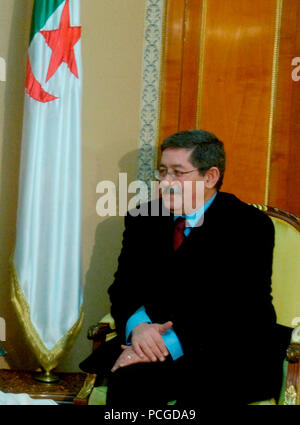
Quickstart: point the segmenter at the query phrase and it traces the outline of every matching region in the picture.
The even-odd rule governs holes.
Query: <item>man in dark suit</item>
[[[117,347],[108,386],[108,405],[139,406],[163,405],[168,401],[176,399],[179,406],[194,406],[225,403],[243,404],[274,397],[280,381],[280,362],[274,360],[276,315],[272,304],[271,283],[274,231],[272,221],[265,214],[228,193],[220,192],[225,169],[225,155],[223,143],[214,135],[200,129],[176,133],[162,143],[161,161],[157,176],[161,183],[162,198],[130,212],[125,219],[123,245],[114,282],[109,289],[112,306],[111,311],[118,333]],[[198,182],[204,190],[197,191]]]

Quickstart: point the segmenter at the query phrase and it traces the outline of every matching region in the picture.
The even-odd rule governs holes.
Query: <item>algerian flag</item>
[[[80,0],[35,0],[27,67],[19,189],[16,245],[13,260],[12,291],[12,299],[29,341],[43,368],[48,372],[57,365],[59,358],[72,343],[81,326],[82,319],[81,252],[81,88],[82,84],[81,51]]]

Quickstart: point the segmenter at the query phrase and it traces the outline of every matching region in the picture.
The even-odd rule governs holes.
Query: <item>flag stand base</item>
[[[40,382],[47,383],[52,383],[57,382],[59,381],[59,377],[55,375],[48,371],[43,371],[34,377],[34,379]]]

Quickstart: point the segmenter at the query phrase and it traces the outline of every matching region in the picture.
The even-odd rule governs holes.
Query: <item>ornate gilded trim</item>
[[[199,67],[198,86],[197,101],[196,124],[196,128],[200,128],[200,120],[202,104],[202,93],[203,81],[204,63],[205,41],[206,26],[207,8],[207,0],[203,0],[202,3],[202,10],[200,40],[200,48]]]
[[[287,349],[287,357],[288,361],[292,363],[296,363],[300,361],[300,344],[291,343]]]
[[[297,395],[295,388],[293,385],[291,385],[286,389],[285,394],[284,401],[284,405],[296,405],[296,401]]]
[[[139,154],[139,161],[137,178],[145,182],[148,186],[150,193],[156,154],[156,149],[158,133],[160,104],[160,83],[161,71],[162,49],[162,41],[163,25],[165,14],[165,0],[146,0],[144,40],[143,68],[142,73],[142,87],[140,117]]]
[[[51,350],[47,349],[40,337],[33,324],[30,317],[30,308],[22,289],[19,283],[17,274],[13,260],[10,258],[11,278],[11,300],[15,308],[20,323],[24,330],[25,336],[40,364],[47,373],[56,367],[61,356],[69,350],[73,344],[82,325],[84,315],[83,312],[83,306],[81,306],[79,317],[76,323],[72,327],[57,343]]]
[[[90,394],[92,390],[93,390],[97,375],[95,374],[87,374],[86,378],[82,387],[80,391],[77,395],[76,398],[76,402],[80,402],[80,400],[83,400],[87,398]]]
[[[266,212],[268,209],[269,208],[265,205],[257,204],[250,204],[253,206],[262,211]]]
[[[300,405],[300,368],[299,366],[298,371],[297,384],[297,388],[296,403],[298,405]]]
[[[267,157],[266,172],[265,197],[265,204],[268,204],[269,198],[269,191],[270,169],[271,163],[272,143],[273,133],[274,119],[274,115],[276,103],[276,98],[278,82],[279,51],[280,39],[280,35],[282,16],[282,12],[283,0],[277,0],[276,7],[275,37],[274,38],[273,60],[272,73],[271,91],[270,106],[269,125],[268,132]]]
[[[253,206],[264,212],[270,216],[283,220],[292,225],[296,230],[300,232],[300,218],[299,218],[295,215],[287,211],[278,208],[265,205],[257,204],[250,204]]]
[[[292,333],[291,342],[294,343],[300,344],[300,326],[297,326],[293,331]],[[292,321],[292,325],[293,327],[293,323],[295,319]],[[298,319],[300,318],[295,318]]]

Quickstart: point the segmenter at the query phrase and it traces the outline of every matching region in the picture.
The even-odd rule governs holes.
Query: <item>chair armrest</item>
[[[111,315],[107,314],[95,325],[90,326],[88,329],[87,338],[93,341],[93,351],[102,344],[116,336],[114,321]],[[87,405],[88,403],[89,397],[94,387],[97,375],[88,373],[81,389],[77,395],[74,400],[74,404],[79,405]]]
[[[291,343],[288,348],[287,351],[287,360],[292,363],[296,363],[300,361],[300,344],[298,343]]]
[[[291,339],[291,343],[300,343],[300,325],[298,326],[293,330]]]
[[[93,325],[88,328],[88,333],[87,337],[88,339],[93,341],[93,350],[94,350],[102,344],[116,336],[116,333],[113,327],[111,322],[106,322],[100,321],[97,325]]]
[[[286,357],[288,362],[288,367],[285,393],[284,404],[289,405],[300,405],[300,381],[299,377],[300,367],[300,342],[299,338],[300,332],[300,326],[296,327],[292,334],[291,343],[288,348]]]
[[[113,329],[111,329],[110,323],[102,322],[98,322],[98,324],[90,326],[88,329],[88,333],[87,337],[89,340],[98,341],[105,341],[106,337],[108,334],[113,332]]]
[[[93,341],[93,350],[106,341],[108,341],[113,338],[117,335],[115,329],[115,323],[113,318],[110,313],[108,313],[95,325],[89,327],[88,332],[88,336],[87,334],[88,339]]]

